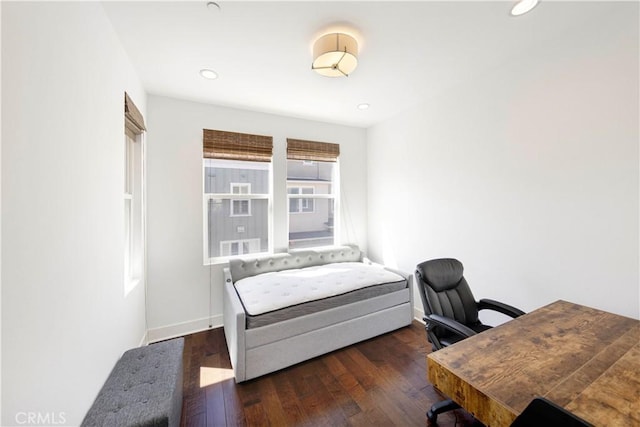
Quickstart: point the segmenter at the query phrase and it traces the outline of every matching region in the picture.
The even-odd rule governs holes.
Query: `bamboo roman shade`
[[[134,141],[136,135],[143,133],[146,129],[144,124],[144,120],[142,115],[136,106],[125,91],[124,107],[125,117],[125,131]]]
[[[203,129],[203,157],[207,158],[267,162],[271,161],[273,149],[273,138],[269,136],[254,135],[216,130]]]
[[[336,162],[340,153],[339,144],[320,142],[302,140],[287,138],[287,158],[291,160],[308,160],[315,161]]]

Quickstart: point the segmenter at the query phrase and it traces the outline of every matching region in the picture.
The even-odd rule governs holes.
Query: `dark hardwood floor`
[[[362,342],[277,372],[239,384],[235,384],[222,327],[185,336],[184,365],[184,388],[182,426],[263,426],[421,426],[428,425],[425,414],[431,404],[444,398],[427,382],[425,355],[431,351],[426,339],[423,325],[415,321],[411,326]],[[438,426],[481,426],[465,411],[458,410],[439,415]]]

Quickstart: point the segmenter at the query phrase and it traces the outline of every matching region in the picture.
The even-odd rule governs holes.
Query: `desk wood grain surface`
[[[640,321],[565,301],[558,301],[427,356],[428,379],[438,389],[458,403],[487,426],[509,426],[535,396],[544,396],[596,426],[640,426]]]

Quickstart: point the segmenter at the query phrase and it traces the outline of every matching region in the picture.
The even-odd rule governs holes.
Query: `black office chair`
[[[541,397],[537,397],[531,401],[525,409],[514,421],[510,427],[538,427],[542,426],[581,427],[594,427],[589,423],[551,401]]]
[[[435,259],[418,264],[416,270],[417,283],[424,309],[427,337],[434,351],[450,345],[481,332],[491,328],[491,326],[485,325],[480,322],[478,314],[479,310],[488,309],[500,312],[514,318],[526,313],[514,307],[494,300],[484,299],[476,301],[463,275],[463,266],[461,262],[455,259]],[[436,423],[438,414],[460,407],[451,398],[433,405],[427,413],[427,417],[431,422]]]

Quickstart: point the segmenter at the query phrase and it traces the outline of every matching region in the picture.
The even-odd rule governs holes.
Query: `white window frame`
[[[249,163],[254,163],[262,165],[267,163],[268,175],[268,182],[269,192],[266,194],[259,194],[205,193],[206,185],[206,168],[208,159],[203,159],[202,165],[203,221],[203,265],[210,265],[227,263],[230,258],[243,257],[241,256],[226,256],[208,257],[209,241],[208,205],[211,200],[217,200],[221,201],[228,200],[267,200],[268,207],[267,208],[268,215],[267,222],[267,238],[268,242],[266,251],[253,253],[249,256],[265,255],[273,252],[273,193],[274,189],[273,182],[273,162],[237,162],[237,168],[247,168]],[[233,161],[224,161],[232,169],[234,165]],[[243,239],[249,241],[253,239]]]
[[[125,131],[124,140],[124,195],[123,199],[124,205],[124,295],[127,296],[144,279],[145,265],[145,170],[144,165],[145,151],[144,134],[138,134],[134,140]]]

